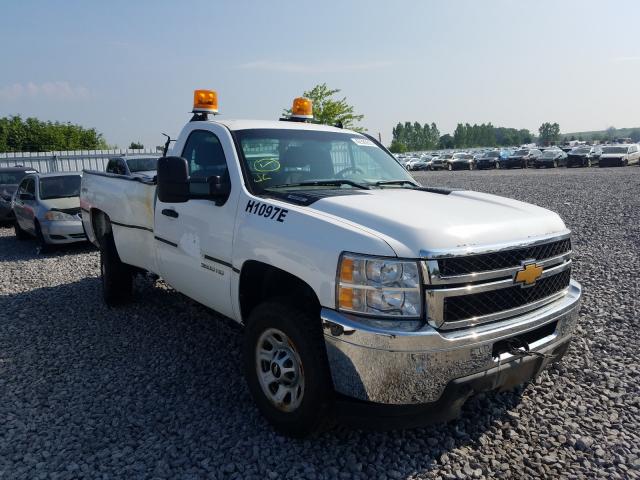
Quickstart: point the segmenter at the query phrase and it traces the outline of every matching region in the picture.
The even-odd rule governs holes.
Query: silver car
[[[21,241],[31,236],[36,237],[40,251],[45,251],[51,244],[63,244],[86,241],[86,237],[81,219],[79,195],[80,191],[81,174],[77,172],[43,174],[35,173],[26,175],[20,183],[14,195],[12,202],[13,211],[16,219],[15,226],[16,237]]]

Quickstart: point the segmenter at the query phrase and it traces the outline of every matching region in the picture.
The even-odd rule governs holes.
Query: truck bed
[[[107,215],[111,223],[117,251],[122,261],[128,264],[157,273],[153,232],[156,191],[156,181],[142,177],[120,175],[96,171],[85,171],[82,179],[80,199],[83,222],[89,240],[97,245],[96,237],[91,219],[93,214],[100,211]]]

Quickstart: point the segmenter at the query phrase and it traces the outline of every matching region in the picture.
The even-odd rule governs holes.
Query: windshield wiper
[[[343,179],[331,179],[329,180],[313,180],[295,183],[283,184],[268,187],[265,189],[284,188],[292,187],[311,186],[336,186],[349,185],[357,188],[364,189],[370,189],[370,187],[366,185],[355,182],[351,180]]]
[[[375,182],[376,187],[377,186],[392,185],[405,185],[407,184],[412,186],[413,187],[419,187],[418,185],[408,180],[390,180],[388,181],[379,181]]]

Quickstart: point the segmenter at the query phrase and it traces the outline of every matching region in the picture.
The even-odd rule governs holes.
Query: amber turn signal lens
[[[351,288],[339,287],[339,307],[345,309],[353,309],[353,289]]]
[[[216,91],[212,90],[195,90],[194,95],[193,112],[218,113],[218,102],[217,95]]]
[[[353,259],[346,257],[342,259],[340,269],[340,281],[346,283],[353,283],[353,268],[354,264]]]
[[[313,115],[312,100],[304,97],[299,97],[294,99],[292,109],[292,117],[299,118],[312,119]]]

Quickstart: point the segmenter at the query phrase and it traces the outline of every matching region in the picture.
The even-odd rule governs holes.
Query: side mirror
[[[181,157],[170,156],[172,157],[162,157],[158,160],[157,171],[157,191],[159,200],[166,203],[183,203],[189,200],[190,196],[189,185],[189,173],[187,160]]]
[[[30,193],[21,193],[19,196],[20,200],[34,200],[34,195]]]

